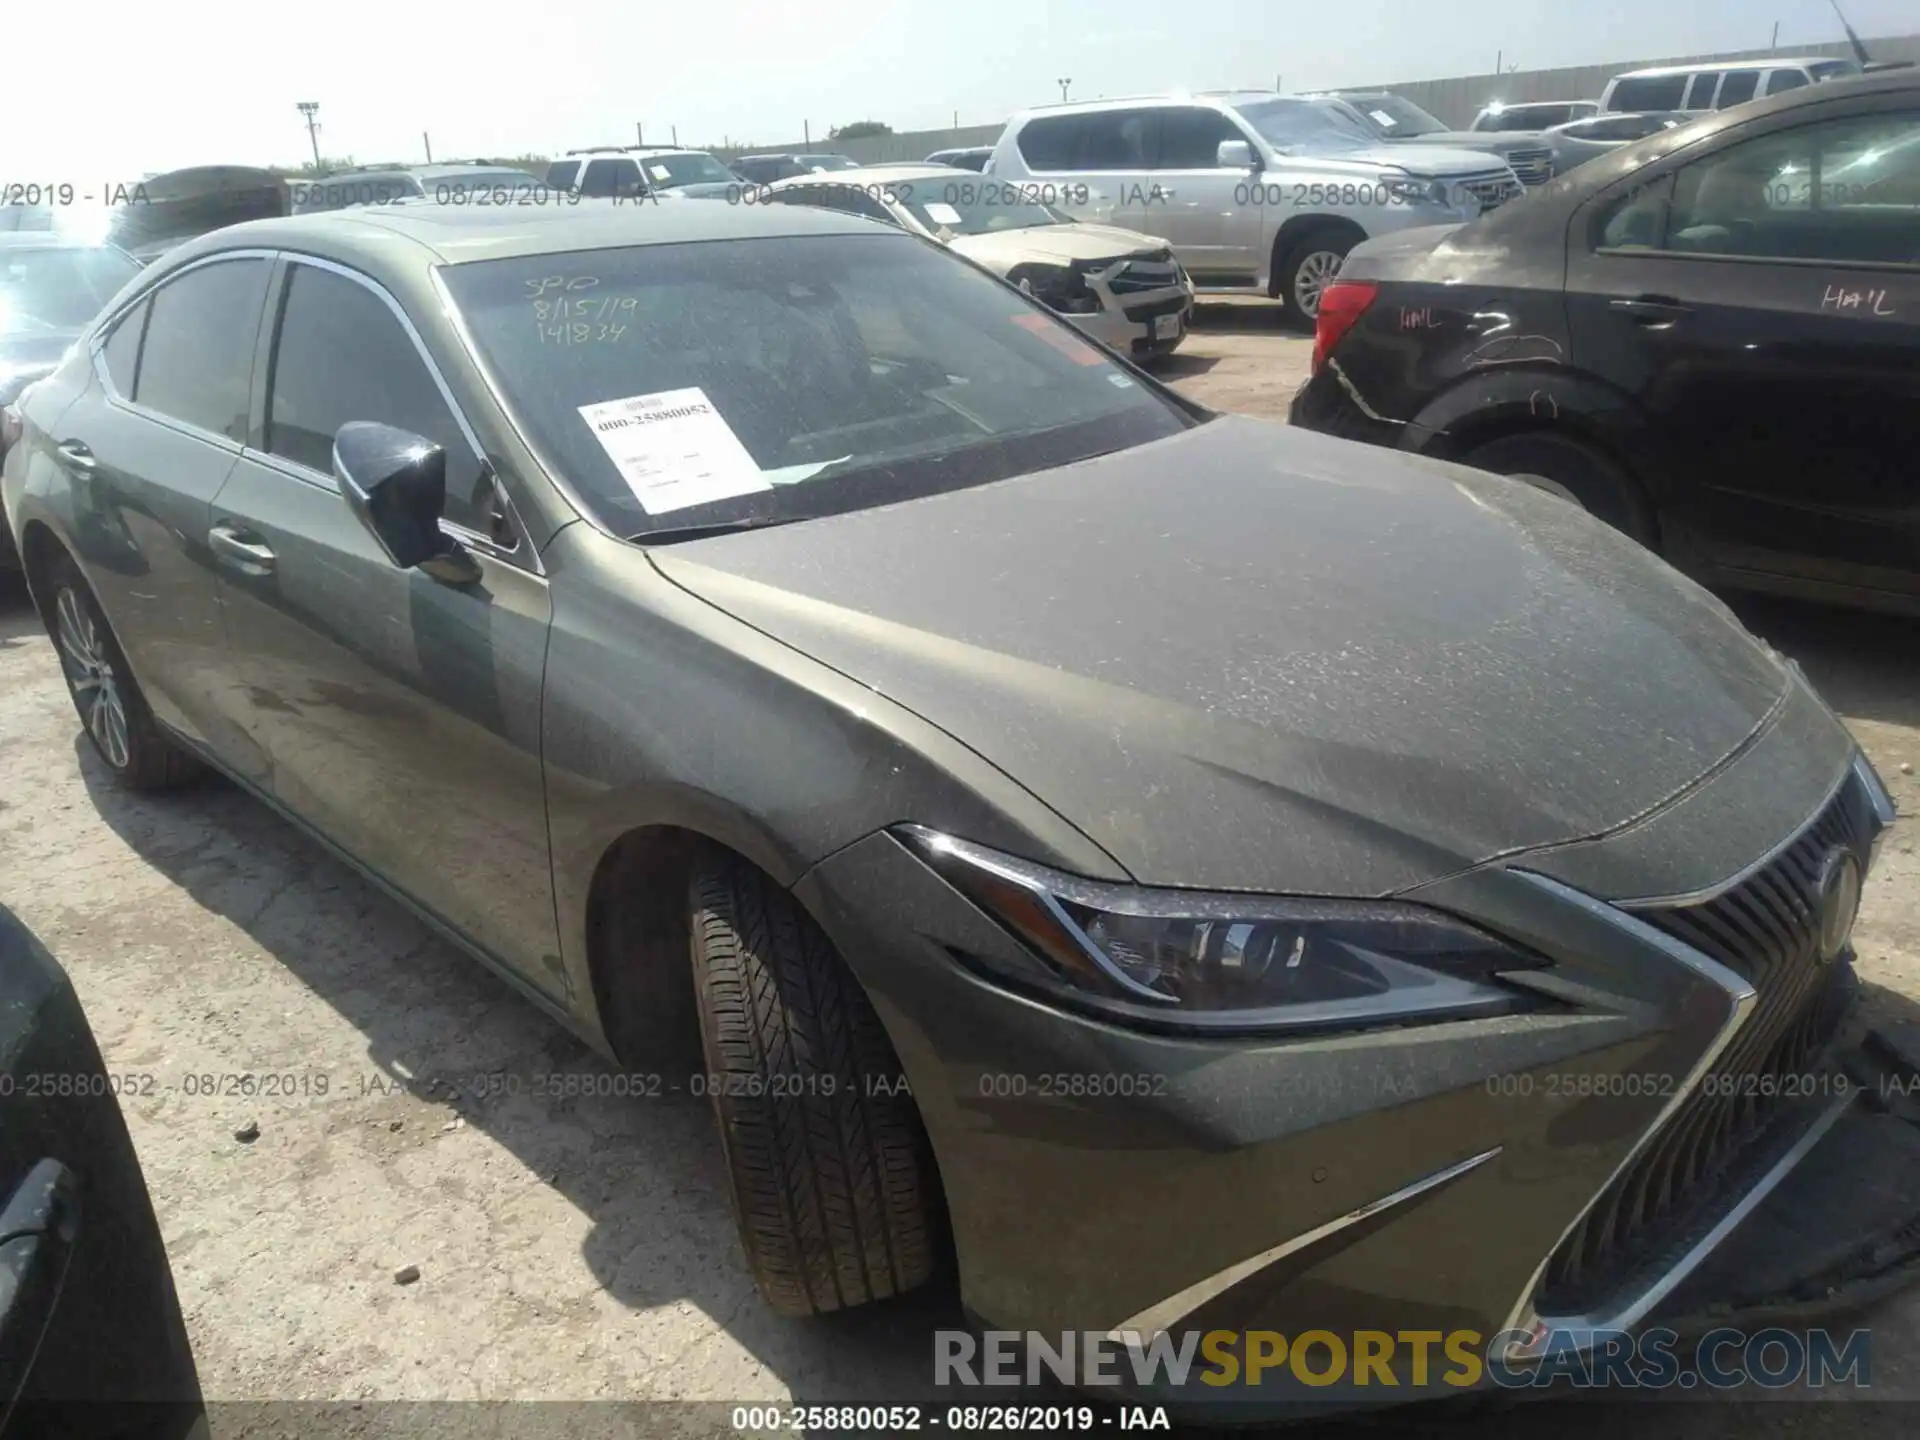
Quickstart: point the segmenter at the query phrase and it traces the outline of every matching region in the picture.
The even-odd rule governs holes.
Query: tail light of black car
[[[1322,292],[1316,316],[1315,340],[1311,363],[1312,373],[1318,374],[1342,339],[1377,298],[1378,286],[1372,282],[1337,280]]]

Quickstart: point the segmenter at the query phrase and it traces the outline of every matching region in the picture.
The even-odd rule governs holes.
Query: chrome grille
[[[1078,262],[1076,267],[1083,275],[1095,276],[1114,271],[1106,277],[1108,285],[1116,295],[1136,294],[1175,287],[1181,283],[1179,268],[1170,252],[1162,251],[1152,256],[1114,257],[1099,260]]]
[[[1553,153],[1550,148],[1516,148],[1503,156],[1523,185],[1530,187],[1544,183],[1553,176]]]
[[[1459,182],[1461,189],[1472,196],[1479,205],[1483,213],[1523,193],[1523,187],[1515,180],[1504,174],[1470,177]]]
[[[1756,1005],[1709,1073],[1562,1243],[1549,1262],[1536,1306],[1545,1314],[1577,1314],[1611,1294],[1716,1206],[1722,1182],[1748,1149],[1762,1141],[1785,1096],[1765,1080],[1804,1074],[1815,1066],[1842,1015],[1851,985],[1850,965],[1820,961],[1818,906],[1821,864],[1835,846],[1848,846],[1865,866],[1874,828],[1869,802],[1857,778],[1850,776],[1840,792],[1786,848],[1735,886],[1708,900],[1684,905],[1632,907],[1635,915],[1743,976],[1756,990]]]

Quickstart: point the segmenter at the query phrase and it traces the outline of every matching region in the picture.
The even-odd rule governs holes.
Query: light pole
[[[297,108],[302,114],[308,128],[313,157],[314,168],[317,173],[322,167],[317,137],[319,128],[317,120],[318,102],[297,102]]]
[[[1068,90],[1072,82],[1071,77],[1067,78],[1057,78],[1056,83],[1060,86],[1062,103],[1066,102],[1068,98]]]

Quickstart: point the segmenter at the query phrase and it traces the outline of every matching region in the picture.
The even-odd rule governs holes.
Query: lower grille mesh
[[[1865,867],[1872,830],[1871,812],[1860,784],[1851,777],[1841,791],[1791,844],[1755,873],[1711,899],[1687,905],[1635,908],[1637,916],[1741,975],[1756,991],[1755,1007],[1710,1072],[1583,1218],[1550,1259],[1536,1305],[1547,1314],[1578,1314],[1605,1298],[1716,1205],[1721,1180],[1764,1134],[1783,1101],[1807,1093],[1796,1080],[1815,1065],[1842,1013],[1850,978],[1848,965],[1823,963],[1819,954],[1819,892],[1823,864],[1836,847],[1850,848]]]

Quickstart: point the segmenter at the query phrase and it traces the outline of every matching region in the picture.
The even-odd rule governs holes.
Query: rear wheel
[[[1321,295],[1337,276],[1349,252],[1359,241],[1359,236],[1341,226],[1319,226],[1305,233],[1284,251],[1276,271],[1276,288],[1289,316],[1305,328],[1315,324]]]
[[[122,783],[135,790],[165,790],[199,779],[204,769],[159,727],[126,662],[125,657],[86,580],[70,557],[62,555],[50,565],[42,593],[47,597],[43,617],[56,648],[71,697],[94,750]]]
[[[697,868],[691,882],[692,960],[710,1093],[725,1155],[732,1206],[749,1265],[766,1303],[785,1316],[819,1314],[901,1293],[925,1281],[933,1269],[935,1188],[920,1122],[892,1049],[871,1004],[822,931],[790,896],[746,863],[730,856]]]
[[[1461,455],[1461,463],[1528,482],[1572,502],[1643,545],[1654,545],[1654,527],[1648,505],[1633,480],[1602,452],[1568,435],[1541,431],[1504,436]]]

